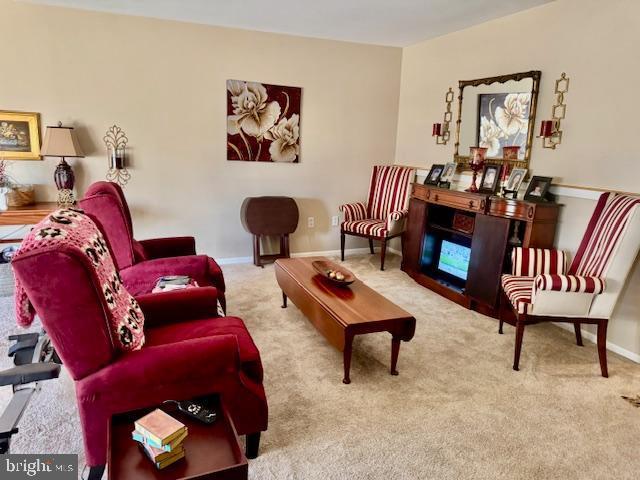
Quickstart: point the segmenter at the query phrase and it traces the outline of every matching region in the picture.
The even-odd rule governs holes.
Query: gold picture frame
[[[35,112],[24,112],[0,110],[0,160],[42,160],[40,152],[41,145],[40,114]]]
[[[525,157],[520,160],[507,160],[491,157],[486,159],[486,164],[497,165],[508,164],[514,167],[521,168],[528,168],[530,162],[537,109],[538,95],[540,87],[541,71],[535,70],[530,71],[471,80],[459,80],[458,111],[458,116],[456,122],[456,141],[454,145],[454,161],[462,166],[459,168],[463,171],[470,170],[469,163],[469,155],[464,152],[460,151],[463,98],[465,88],[470,87],[477,87],[482,85],[503,84],[509,81],[519,81],[525,79],[532,79],[529,116],[527,123],[527,131],[525,147],[523,151]]]

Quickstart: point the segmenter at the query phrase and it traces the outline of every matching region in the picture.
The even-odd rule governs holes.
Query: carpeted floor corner
[[[270,427],[263,437],[260,458],[249,462],[251,480],[432,479],[636,479],[640,470],[640,410],[619,397],[640,393],[640,366],[609,352],[610,379],[600,377],[595,346],[587,341],[584,347],[576,347],[573,335],[550,324],[526,328],[520,373],[511,369],[514,333],[507,325],[505,335],[498,335],[496,321],[460,307],[418,285],[400,271],[398,257],[391,257],[386,272],[378,271],[379,256],[349,257],[344,264],[362,280],[416,316],[417,324],[414,340],[401,346],[398,377],[389,376],[390,336],[384,333],[355,338],[351,385],[342,385],[342,355],[327,343],[293,305],[283,310],[272,266],[260,269],[248,264],[224,267],[228,288],[229,314],[244,318],[261,352],[265,370],[265,385],[270,407]],[[82,453],[82,441],[74,402],[73,385],[66,374],[58,381],[44,384],[21,423],[21,431],[13,445],[13,452]],[[10,299],[0,299],[0,368],[8,366],[6,335],[16,331]],[[0,409],[7,403],[11,392],[0,388]]]

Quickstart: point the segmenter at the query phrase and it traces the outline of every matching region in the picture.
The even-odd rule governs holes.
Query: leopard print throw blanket
[[[93,221],[80,210],[70,209],[59,209],[37,224],[26,237],[14,257],[14,261],[28,253],[39,250],[49,250],[58,246],[70,247],[89,258],[99,284],[100,300],[107,316],[114,345],[119,349],[125,351],[138,350],[144,343],[144,316],[137,302],[124,288],[103,235]],[[16,276],[15,305],[18,324],[24,327],[31,325],[35,312],[21,283]],[[82,319],[77,320],[82,324]]]

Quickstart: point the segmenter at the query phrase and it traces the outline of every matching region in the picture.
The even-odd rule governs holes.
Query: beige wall
[[[553,176],[556,183],[638,192],[640,179],[639,157],[635,143],[639,123],[633,120],[640,104],[634,79],[640,74],[640,56],[634,53],[640,43],[640,3],[635,0],[559,0],[549,4],[406,48],[403,52],[401,88],[396,155],[396,163],[423,166],[450,161],[453,155],[455,138],[446,146],[436,145],[430,135],[432,123],[441,120],[444,110],[444,95],[450,85],[457,91],[457,81],[531,70],[542,70],[538,120],[548,118],[554,101],[554,82],[564,70],[570,78],[570,90],[566,96],[567,118],[563,124],[564,136],[562,145],[555,150],[543,149],[537,138],[533,145],[531,167],[533,174]],[[637,263],[610,325],[609,342],[640,356],[640,269]],[[594,204],[594,200],[560,197],[558,201],[564,205],[557,242],[560,247],[574,253]]]
[[[534,141],[531,168],[535,174],[554,176],[557,183],[632,191],[638,191],[640,169],[634,142],[638,124],[634,120],[639,104],[634,78],[640,75],[640,56],[634,54],[640,39],[640,3],[635,0],[559,0],[542,6],[403,49],[402,73],[396,157],[398,163],[413,165],[428,165],[452,158],[455,140],[444,146],[437,145],[430,137],[431,124],[441,119],[445,108],[444,95],[450,85],[457,92],[457,81],[530,70],[542,70],[537,119],[549,118],[554,100],[554,82],[564,70],[570,78],[570,89],[566,96],[567,118],[563,124],[564,136],[563,143],[557,150],[543,149],[539,140]]]
[[[339,249],[339,228],[330,226],[330,216],[336,214],[340,203],[365,199],[372,164],[394,162],[401,54],[400,49],[294,37],[32,5],[0,0],[0,43],[3,47],[0,81],[0,108],[41,112],[43,126],[60,121],[80,127],[82,145],[90,155],[73,163],[81,193],[92,181],[105,178],[106,162],[102,138],[107,128],[115,122],[127,132],[132,162],[132,180],[125,190],[133,211],[137,236],[195,234],[200,249],[219,258],[251,255],[251,240],[239,221],[240,204],[245,197],[268,194],[294,196],[301,209],[301,223],[291,242],[293,251]],[[303,87],[300,165],[226,162],[226,80],[232,78]],[[39,162],[14,162],[10,171],[17,180],[50,186],[39,190],[42,197],[55,198],[51,179],[56,159]],[[306,216],[316,216],[316,229],[306,229]],[[358,246],[355,238],[348,245]]]

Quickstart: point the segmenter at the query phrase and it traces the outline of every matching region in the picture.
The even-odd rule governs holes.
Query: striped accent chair
[[[415,177],[415,168],[391,165],[379,165],[373,167],[373,172],[371,178],[367,205],[361,202],[341,205],[340,210],[344,216],[341,225],[341,257],[344,262],[345,235],[351,235],[369,238],[370,253],[374,254],[373,240],[381,241],[381,270],[384,270],[387,241],[392,238],[400,235],[404,232],[409,200],[411,185]]]
[[[516,328],[515,348],[513,369],[518,370],[525,325],[548,321],[574,323],[577,345],[582,346],[581,324],[597,324],[597,344],[602,376],[608,377],[606,353],[606,335],[608,322],[640,247],[640,197],[614,193],[604,193],[599,198],[579,248],[568,269],[565,252],[553,250],[528,248],[515,248],[512,253],[512,274],[502,276],[503,299],[509,300],[501,303],[499,333],[503,333],[503,322],[513,324]],[[509,315],[504,305],[509,305],[514,315]]]

